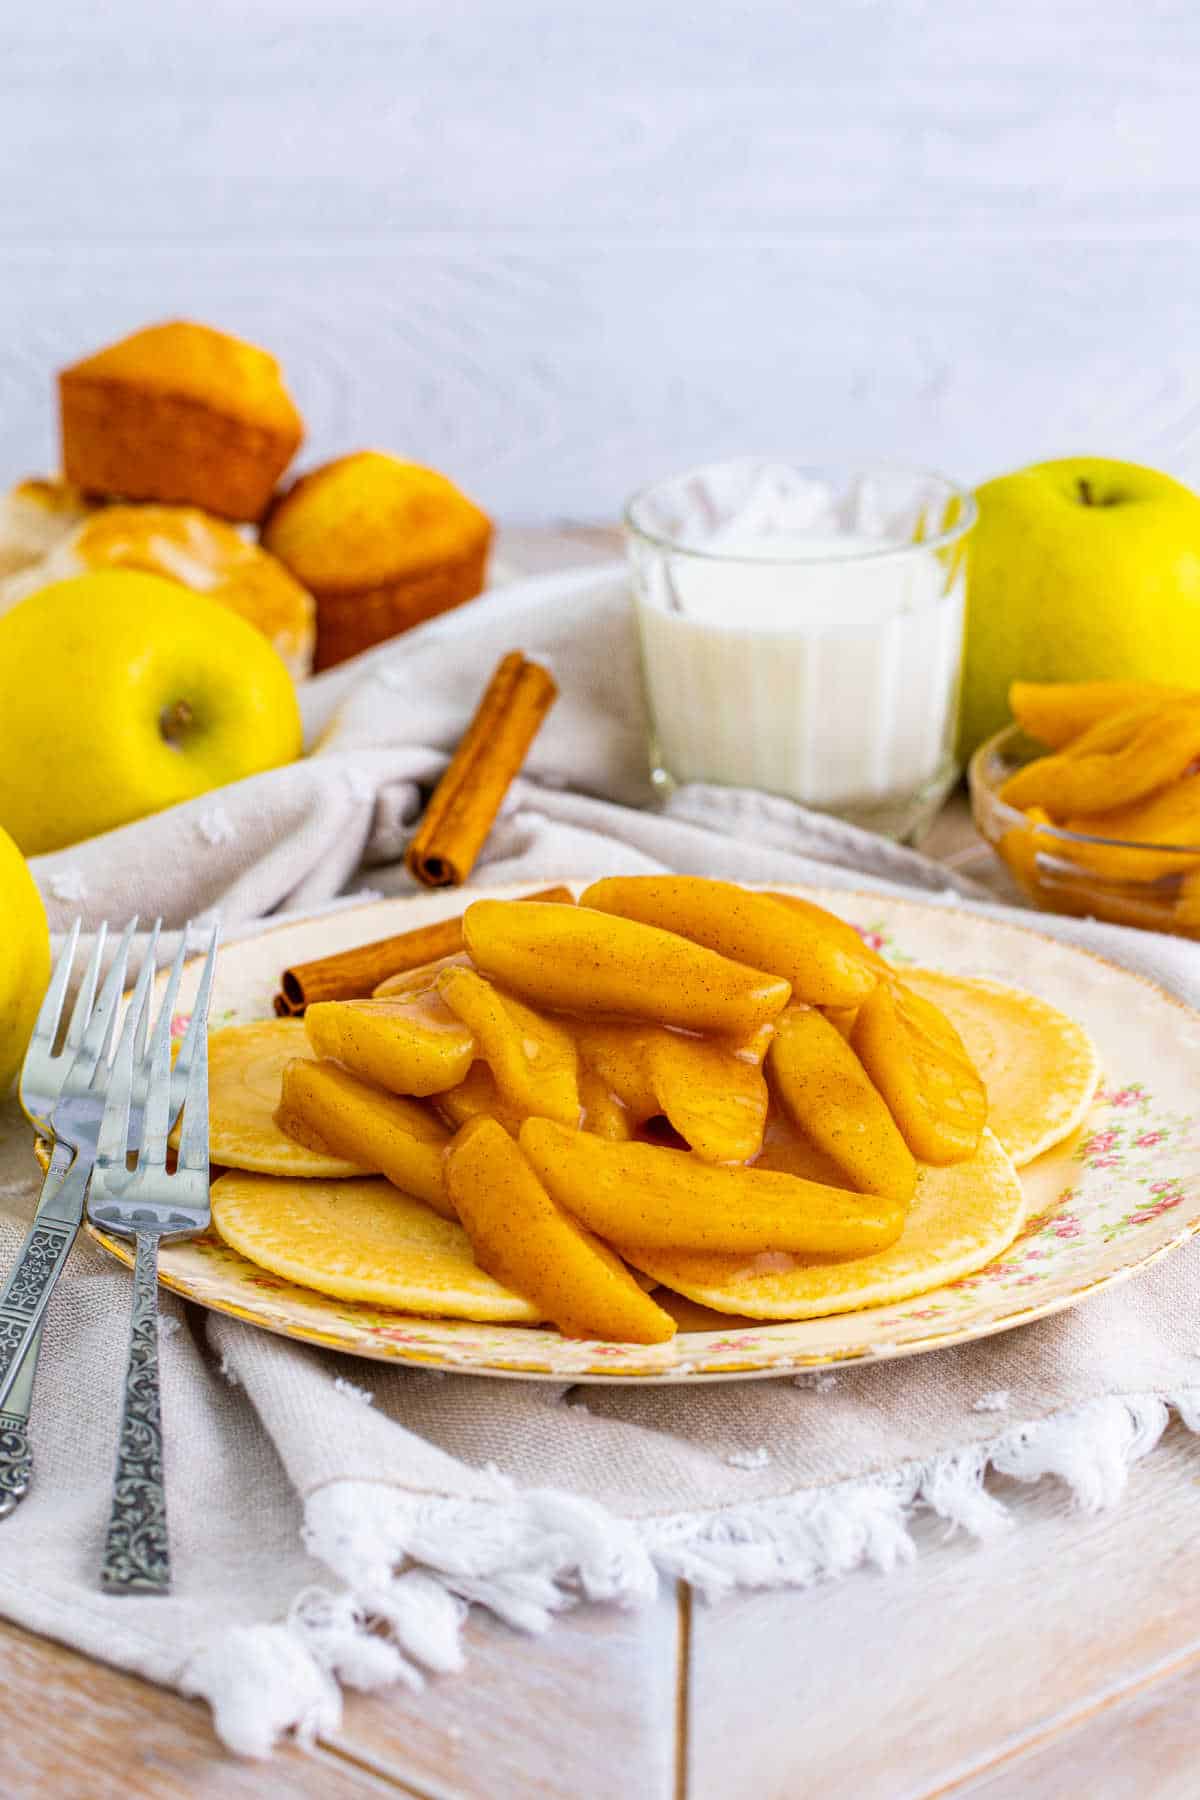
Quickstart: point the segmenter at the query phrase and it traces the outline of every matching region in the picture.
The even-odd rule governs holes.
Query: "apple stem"
[[[162,710],[159,722],[160,732],[165,742],[174,747],[182,742],[194,721],[193,711],[185,700],[178,700]]]
[[[1080,499],[1083,505],[1088,506],[1094,505],[1095,501],[1090,480],[1081,476],[1078,480],[1078,490]]]

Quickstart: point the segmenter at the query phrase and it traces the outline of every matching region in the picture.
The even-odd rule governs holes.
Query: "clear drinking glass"
[[[839,474],[780,461],[747,459],[709,465],[657,483],[633,496],[624,517],[652,734],[652,771],[659,786],[701,782],[764,789],[898,838],[914,836],[927,823],[958,776],[955,747],[963,638],[966,540],[977,514],[971,493],[936,474],[885,468]]]

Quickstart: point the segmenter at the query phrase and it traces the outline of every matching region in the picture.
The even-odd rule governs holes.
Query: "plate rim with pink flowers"
[[[995,920],[948,902],[897,898],[857,890],[792,885],[785,889],[841,913],[885,958],[1024,988],[1077,1017],[1100,1046],[1104,1074],[1084,1128],[1021,1172],[1029,1209],[1020,1233],[1004,1253],[974,1275],[887,1306],[791,1323],[732,1320],[691,1308],[672,1343],[653,1347],[568,1340],[552,1329],[425,1318],[323,1296],[269,1274],[220,1243],[214,1235],[162,1246],[159,1277],[167,1288],[259,1328],[352,1355],[462,1373],[577,1382],[684,1382],[772,1376],[940,1349],[1010,1329],[1069,1307],[1147,1267],[1200,1231],[1200,1013],[1147,977],[1025,925]],[[226,943],[220,952],[211,1015],[213,1026],[269,1018],[281,968],[428,923],[460,911],[466,899],[516,896],[536,884],[401,896],[294,918]],[[200,967],[198,957],[185,970],[175,1025],[182,1030]],[[128,1264],[128,1246],[89,1227],[98,1244]]]

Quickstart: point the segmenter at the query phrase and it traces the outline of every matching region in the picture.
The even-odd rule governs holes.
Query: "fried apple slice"
[[[583,1111],[582,1125],[584,1129],[610,1141],[627,1141],[632,1135],[637,1121],[621,1098],[599,1071],[582,1062],[579,1073],[579,1088]]]
[[[688,1153],[640,1143],[611,1143],[585,1132],[572,1132],[550,1120],[528,1119],[518,1142],[553,1200],[613,1245],[755,1253],[769,1251],[831,1257],[869,1254],[895,1241],[904,1225],[905,1205],[883,1197],[859,1195],[787,1174],[751,1168],[717,1168]]]
[[[613,1024],[581,1027],[577,1035],[581,1060],[619,1107],[628,1125],[636,1128],[658,1114],[665,1115],[672,1127],[703,1160],[724,1163],[745,1163],[761,1150],[768,1101],[767,1084],[756,1061],[723,1043],[654,1026]],[[596,1134],[618,1141],[631,1135],[603,1117],[604,1128]],[[530,1109],[532,1115],[547,1116],[541,1107]]]
[[[897,980],[880,983],[859,1009],[851,1044],[882,1097],[913,1155],[920,1161],[941,1166],[974,1156],[987,1120],[988,1103],[985,1086],[954,1027],[938,1007]]]
[[[774,895],[749,891],[728,882],[685,876],[612,877],[592,884],[581,897],[581,907],[596,909],[679,934],[734,961],[775,974],[790,982],[793,998],[813,1005],[854,1006],[869,992],[876,978],[852,929],[820,908],[804,902],[788,909]]]
[[[1062,683],[1015,682],[1009,687],[1009,706],[1016,720],[1028,735],[1055,750],[1061,749],[1104,720],[1137,707],[1187,698],[1195,690],[1146,682],[1129,681]]]
[[[781,892],[773,892],[768,896],[811,922],[816,923],[837,942],[847,957],[862,964],[876,976],[890,971],[891,965],[868,945],[855,927],[839,916],[799,896]]]
[[[526,902],[478,901],[464,914],[464,935],[469,953],[480,971],[533,1005],[584,1014],[642,1018],[691,1030],[749,1036],[777,1015],[789,997],[789,983],[777,976],[740,964],[675,934],[593,909]]]
[[[449,967],[437,977],[437,993],[474,1036],[478,1054],[490,1067],[502,1100],[526,1114],[537,1113],[575,1127],[579,1122],[581,1109],[575,1040],[564,1026],[499,991],[487,980],[469,968]]]
[[[850,1043],[857,1015],[858,1008],[822,1008],[824,1016],[846,1042]]]
[[[443,1154],[452,1134],[423,1104],[374,1088],[334,1062],[294,1059],[283,1070],[281,1098],[274,1118],[283,1130],[304,1144],[309,1134],[362,1169],[385,1176],[393,1186],[420,1199],[447,1218],[457,1217],[444,1187]]]
[[[1025,812],[1026,825],[1010,826],[1002,835],[997,845],[998,852],[1016,882],[1032,898],[1037,899],[1040,885],[1038,857],[1040,851],[1050,856],[1054,856],[1056,840],[1052,830],[1039,835],[1039,827],[1053,827],[1053,822],[1044,808],[1033,806]]]
[[[1019,810],[1042,805],[1057,819],[1131,805],[1183,776],[1200,753],[1200,695],[1183,700],[1137,706],[1101,721],[1059,751],[1027,763],[1004,781],[999,798]]]
[[[1191,774],[1128,806],[1063,818],[1063,829],[1090,837],[1118,840],[1118,845],[1075,843],[1063,847],[1071,862],[1091,869],[1104,878],[1116,882],[1147,882],[1183,873],[1200,865],[1200,774]],[[1151,846],[1185,846],[1156,852]]]
[[[1193,935],[1200,926],[1200,871],[1195,871],[1183,876],[1174,904],[1174,923],[1170,928]]]
[[[917,1165],[883,1098],[872,1083],[857,1054],[832,1023],[815,1009],[790,1007],[781,1015],[767,1060],[772,1089],[793,1125],[831,1159],[852,1189],[910,1203],[916,1187]]]
[[[435,991],[407,997],[324,1002],[308,1007],[304,1022],[310,1044],[319,1058],[336,1060],[367,1080],[401,1095],[423,1097],[453,1088],[463,1080],[477,1052],[473,1033],[453,1014]]]
[[[373,989],[371,998],[413,998],[436,989],[438,978],[445,969],[453,967],[470,968],[470,960],[465,951],[448,955],[412,969],[405,970],[388,977]]]
[[[676,1292],[717,1311],[754,1318],[792,1320],[859,1311],[943,1287],[987,1265],[1011,1244],[1026,1217],[1026,1197],[1017,1173],[991,1133],[986,1131],[974,1158],[947,1168],[921,1167],[914,1201],[898,1241],[880,1253],[834,1261],[819,1261],[777,1253],[751,1257],[694,1252],[630,1251],[631,1262]]]
[[[648,1036],[649,1077],[663,1114],[696,1155],[709,1163],[745,1163],[761,1150],[768,1105],[768,1088],[760,1067],[710,1039],[687,1038],[665,1030],[654,1030]]]
[[[486,1063],[480,1061],[473,1064],[464,1080],[455,1088],[437,1095],[435,1102],[439,1111],[456,1130],[478,1116],[494,1118],[515,1139],[528,1113],[513,1106],[502,1098],[494,1076]]]
[[[651,1344],[667,1341],[675,1334],[675,1321],[644,1292],[616,1255],[553,1202],[519,1148],[496,1121],[480,1118],[462,1128],[447,1155],[447,1185],[480,1267],[507,1288],[522,1294],[566,1336]]]
[[[806,1136],[795,1129],[782,1106],[774,1105],[769,1109],[768,1124],[764,1136],[764,1147],[754,1166],[760,1171],[771,1170],[792,1175],[833,1187],[845,1186],[845,1178],[838,1166]]]
[[[989,1127],[1018,1168],[1022,1168],[1071,1135],[1079,1127],[1091,1107],[1101,1075],[1100,1053],[1087,1031],[1072,1018],[1031,993],[980,978],[965,978],[929,970],[906,968],[904,985],[934,1004],[956,1030],[987,1091]]]
[[[577,1041],[582,1070],[589,1071],[625,1113],[632,1128],[638,1127],[661,1110],[656,1091],[650,1077],[647,1041],[653,1028],[631,1023],[602,1022],[593,1024],[584,1022],[577,1025]],[[611,1132],[600,1132],[602,1136],[617,1136]]]

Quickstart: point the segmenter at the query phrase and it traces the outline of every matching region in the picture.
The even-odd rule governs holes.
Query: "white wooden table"
[[[1193,1800],[1200,1789],[1195,1743],[1200,1684],[1200,1443],[1174,1424],[1158,1450],[1132,1474],[1122,1508],[1090,1519],[1072,1511],[1056,1485],[997,1484],[1013,1510],[1014,1530],[984,1548],[927,1518],[917,1522],[918,1560],[886,1578],[867,1573],[805,1592],[743,1595],[710,1608],[669,1587],[650,1611],[630,1615],[592,1608],[563,1619],[544,1639],[526,1639],[483,1617],[470,1622],[468,1672],[432,1683],[423,1695],[348,1696],[342,1730],[308,1758],[288,1749],[267,1766],[234,1763],[215,1744],[204,1709],[15,1628],[0,1624],[0,1707],[5,1799],[173,1800],[182,1795],[225,1800],[344,1800],[397,1793],[422,1800],[889,1800],[1057,1800],[1069,1793],[1109,1800]],[[613,554],[609,531],[504,533],[498,553],[512,572]],[[946,855],[970,840],[961,807],[935,825],[928,846]],[[30,1731],[30,1718],[53,1721],[50,1730]]]

